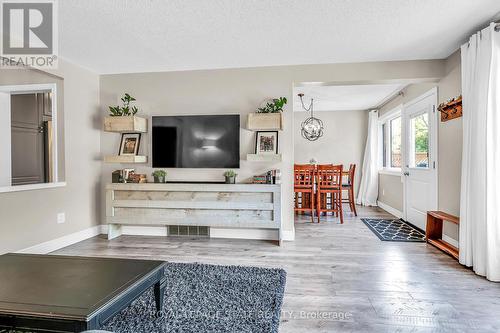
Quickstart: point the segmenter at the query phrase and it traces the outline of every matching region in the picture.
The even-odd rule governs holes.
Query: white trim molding
[[[242,239],[265,240],[278,240],[279,236],[279,232],[277,230],[261,229],[238,229],[222,228],[218,228],[210,227],[210,238],[225,238]],[[282,241],[295,241],[295,229],[292,230],[282,230]]]
[[[377,202],[377,203],[380,208],[393,215],[398,218],[402,218],[404,213],[380,201]]]
[[[134,226],[122,225],[120,231],[121,229],[121,235],[145,236],[159,236],[164,237],[168,236],[168,226]],[[108,234],[108,225],[102,225],[101,234]]]
[[[50,183],[34,184],[24,185],[10,186],[0,187],[0,193],[13,192],[24,191],[28,191],[55,188],[64,187],[67,185],[66,182],[58,182],[54,183]]]
[[[58,103],[58,98],[57,83],[48,83],[44,84],[6,85],[0,85],[0,92],[11,95],[32,93],[45,92],[51,92],[53,97],[51,101],[52,129],[52,144],[53,146],[51,159],[53,162],[52,175],[53,183],[45,183],[11,186],[4,186],[0,187],[0,193],[33,190],[58,187],[62,187],[66,185],[59,176],[59,150],[58,146],[59,142],[58,136],[60,135],[58,125],[59,111],[57,101]],[[10,99],[8,104],[2,103],[1,107],[10,110]],[[11,153],[9,152],[6,156],[2,156],[2,158],[10,158]],[[11,169],[8,178],[12,178]],[[10,145],[7,149],[11,149]]]
[[[103,233],[101,224],[93,227],[89,228],[52,240],[18,251],[16,253],[37,254],[46,254],[60,249],[74,244],[82,241],[96,236]]]
[[[379,170],[379,174],[385,175],[396,176],[401,177],[402,176],[401,169],[394,169],[384,168]]]
[[[265,229],[244,229],[226,228],[222,228],[210,227],[210,238],[218,238],[241,239],[264,240],[278,240],[279,234],[279,230]]]
[[[294,241],[295,239],[295,229],[291,229],[293,230],[282,230],[282,240],[287,241]]]

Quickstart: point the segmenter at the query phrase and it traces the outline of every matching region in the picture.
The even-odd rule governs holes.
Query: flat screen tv
[[[199,116],[158,116],[152,117],[152,166],[156,168],[239,168],[240,160],[240,115],[201,115]]]

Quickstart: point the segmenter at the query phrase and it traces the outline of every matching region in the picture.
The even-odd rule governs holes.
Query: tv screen
[[[152,117],[152,165],[156,168],[239,168],[240,160],[240,115],[201,115],[199,116],[158,116]]]

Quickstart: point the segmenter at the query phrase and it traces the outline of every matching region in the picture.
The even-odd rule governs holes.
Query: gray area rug
[[[152,288],[105,324],[101,329],[118,333],[163,332],[278,332],[281,311],[286,279],[286,272],[281,269],[270,269],[250,267],[230,266],[220,266],[197,264],[168,263],[166,270],[167,283],[165,294],[165,304],[162,316],[157,318]]]

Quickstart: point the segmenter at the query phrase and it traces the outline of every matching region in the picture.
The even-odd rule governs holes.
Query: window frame
[[[59,165],[58,166],[59,157],[58,136],[60,135],[58,125],[58,109],[57,100],[58,96],[57,85],[56,83],[43,83],[39,84],[30,84],[8,85],[0,85],[0,92],[10,94],[15,94],[30,93],[44,91],[49,91],[52,93],[53,97],[51,105],[52,109],[53,137],[52,136],[53,146],[52,158],[54,162],[52,173],[53,181],[49,183],[32,184],[11,186],[0,186],[0,193],[37,190],[44,189],[62,187],[66,187],[66,182],[60,180]]]
[[[400,176],[402,172],[402,167],[392,167],[391,154],[392,149],[391,130],[391,123],[394,119],[401,118],[401,127],[403,127],[403,122],[402,115],[403,105],[398,105],[398,106],[379,117],[378,125],[379,129],[379,174],[383,174],[394,175]],[[401,154],[403,149],[403,137],[402,135],[401,150]],[[404,128],[401,128],[402,133]]]

